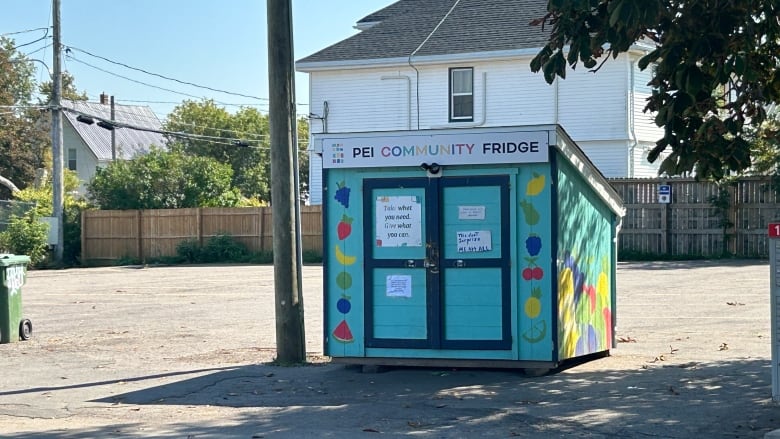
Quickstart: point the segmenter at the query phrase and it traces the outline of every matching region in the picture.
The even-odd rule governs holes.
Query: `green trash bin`
[[[8,254],[0,254],[0,343],[9,343],[29,339],[32,334],[32,323],[22,317],[22,293],[21,288],[24,284],[26,279],[26,268],[30,261],[28,256]]]

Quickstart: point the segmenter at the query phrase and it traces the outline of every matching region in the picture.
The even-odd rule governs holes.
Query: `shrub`
[[[34,214],[11,218],[7,231],[0,233],[0,247],[12,253],[20,255],[25,255],[30,257],[32,265],[36,265],[43,261],[47,255],[48,241],[48,224],[39,221],[35,215]]]
[[[181,241],[176,247],[176,251],[177,255],[185,261],[189,263],[193,263],[199,261],[201,257],[202,250],[198,240],[194,239],[187,239],[189,240]]]
[[[232,236],[225,234],[219,234],[210,238],[201,250],[201,258],[200,262],[210,263],[219,262],[242,262],[246,261],[249,255],[249,251],[245,245],[235,240]]]

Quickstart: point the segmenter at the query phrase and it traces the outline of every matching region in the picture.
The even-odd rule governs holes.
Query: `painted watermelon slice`
[[[340,342],[345,343],[350,343],[354,341],[353,335],[346,321],[347,320],[342,320],[334,330],[332,334],[335,339]]]

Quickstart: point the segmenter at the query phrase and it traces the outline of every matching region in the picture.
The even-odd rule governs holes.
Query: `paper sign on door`
[[[376,247],[422,247],[422,211],[420,199],[416,196],[381,196],[376,199],[375,221],[376,225]]]
[[[457,249],[458,253],[464,253],[487,252],[492,250],[492,240],[490,231],[482,230],[484,231],[469,231],[457,232]]]
[[[386,278],[386,295],[389,297],[397,297],[412,298],[412,277],[408,275],[388,275]]]

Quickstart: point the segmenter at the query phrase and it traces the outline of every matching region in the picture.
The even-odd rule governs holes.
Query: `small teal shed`
[[[357,364],[504,367],[546,369],[557,367],[564,360],[607,352],[614,346],[616,287],[616,236],[624,210],[619,196],[560,126],[538,126],[314,135],[314,148],[323,161],[324,269],[324,353],[337,362]]]

